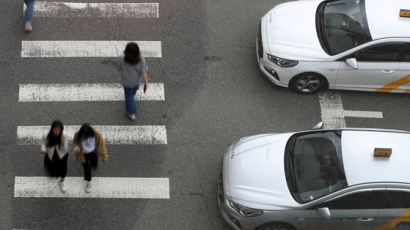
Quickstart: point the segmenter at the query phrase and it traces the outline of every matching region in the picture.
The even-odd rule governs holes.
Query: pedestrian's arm
[[[46,138],[48,137],[44,136],[43,137],[41,142],[41,146],[40,151],[43,155],[47,153],[46,144]]]
[[[144,92],[147,90],[148,86],[148,81],[147,72],[143,71],[145,72],[141,72],[141,76],[143,77],[144,83]]]
[[[100,143],[98,145],[98,149],[100,152],[102,156],[102,160],[105,162],[108,161],[108,155],[106,147],[102,137],[102,136],[101,134],[99,139]]]
[[[78,136],[78,132],[76,132],[73,139],[73,152],[77,154],[78,153],[80,152],[80,147],[77,143]]]
[[[61,137],[61,144],[62,144],[61,148],[64,152],[68,152],[68,146],[69,148],[68,143],[68,139],[65,138],[64,134],[62,134]]]
[[[118,71],[121,71],[122,70],[121,59],[124,57],[121,57],[117,59],[116,67]]]

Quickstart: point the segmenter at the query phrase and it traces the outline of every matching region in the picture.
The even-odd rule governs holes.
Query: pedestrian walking
[[[67,172],[68,148],[68,141],[65,137],[63,132],[64,128],[63,124],[60,120],[55,120],[52,124],[49,132],[43,137],[40,150],[43,155],[44,153],[44,165],[46,169],[49,176],[56,177],[61,177],[59,183],[61,191],[64,193],[68,190],[67,189],[64,182]]]
[[[137,111],[136,105],[134,97],[139,87],[142,77],[144,81],[144,94],[148,87],[148,80],[147,73],[148,67],[146,63],[145,58],[141,55],[139,47],[135,42],[131,42],[126,45],[124,53],[119,59],[117,64],[117,68],[121,73],[121,83],[124,88],[125,101],[126,113],[127,117],[132,120],[135,120]]]
[[[34,4],[35,0],[24,0],[25,6],[26,4],[26,9],[24,14],[25,30],[27,32],[31,32],[32,30],[32,25],[34,10]]]
[[[82,164],[84,171],[84,178],[87,182],[85,190],[87,193],[91,192],[91,179],[92,181],[91,169],[97,170],[98,160],[101,156],[104,162],[108,161],[108,156],[106,148],[102,136],[99,131],[93,128],[88,124],[84,123],[79,130],[75,134],[73,141],[73,150],[77,157],[77,160]]]

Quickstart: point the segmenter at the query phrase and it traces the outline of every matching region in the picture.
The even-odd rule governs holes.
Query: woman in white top
[[[67,173],[68,147],[68,140],[64,136],[63,131],[64,127],[62,121],[57,120],[52,123],[50,130],[47,135],[44,136],[41,146],[41,154],[45,155],[44,160],[44,164],[47,171],[50,176],[55,177],[61,177],[59,184],[62,192],[66,192],[67,189],[64,183],[64,179]]]

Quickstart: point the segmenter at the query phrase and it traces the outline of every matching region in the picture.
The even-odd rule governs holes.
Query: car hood
[[[283,58],[302,61],[319,61],[328,59],[330,56],[323,50],[318,38],[316,30],[316,10],[321,1],[315,1],[301,1],[285,3],[278,5],[266,14],[263,20],[266,20],[266,32],[268,49],[268,53]]]
[[[254,136],[241,139],[237,144],[233,146],[232,152],[229,163],[229,194],[232,201],[237,202],[248,207],[266,210],[280,210],[298,206],[290,194],[285,177],[284,164],[284,154],[286,143],[292,133],[286,133],[284,134],[271,134]]]

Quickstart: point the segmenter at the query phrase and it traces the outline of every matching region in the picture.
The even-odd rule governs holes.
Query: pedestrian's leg
[[[96,152],[88,154],[90,155],[90,160],[91,168],[95,170],[97,169],[98,163],[98,158]]]
[[[59,164],[60,169],[59,171],[61,179],[61,181],[64,181],[65,176],[66,178],[67,172],[67,168],[68,154],[66,154],[60,161],[60,166]]]
[[[58,173],[61,178],[59,183],[61,191],[64,193],[67,191],[67,188],[64,182],[65,176],[66,178],[67,170],[67,166],[68,154],[67,154],[61,159],[59,159],[58,172]],[[56,153],[55,155],[57,155]]]
[[[132,107],[134,114],[137,114],[136,102],[135,101],[135,96],[138,89],[138,84],[137,87],[133,88],[132,94],[133,92],[132,103],[133,107]]]
[[[24,18],[25,24],[25,30],[28,32],[32,31],[32,25],[34,10],[34,0],[24,0],[25,4],[26,4],[27,8],[25,12]]]
[[[135,93],[134,92],[134,88],[128,88],[124,87],[125,102],[126,110],[126,114],[131,120],[135,120],[136,108],[134,97]]]
[[[125,102],[126,112],[127,116],[129,116],[133,114],[132,111],[132,104],[131,100],[133,100],[130,98],[134,97],[132,95],[132,89],[128,88],[126,88],[124,87]]]
[[[87,154],[83,155],[85,156],[86,162],[82,164],[84,171],[84,179],[87,181],[91,181],[91,166],[89,158],[88,159]]]
[[[46,170],[47,175],[51,177],[53,176],[53,172],[52,163],[48,156],[48,155],[47,153],[44,157],[44,166]]]
[[[83,165],[84,171],[84,177],[87,182],[85,190],[88,193],[92,192],[91,191],[91,163],[89,154],[84,154],[86,161]]]

